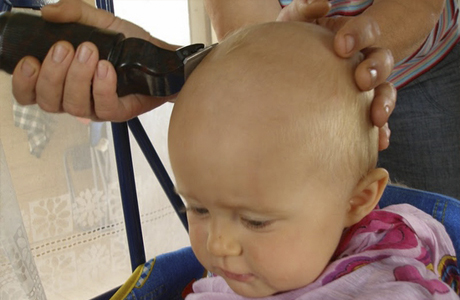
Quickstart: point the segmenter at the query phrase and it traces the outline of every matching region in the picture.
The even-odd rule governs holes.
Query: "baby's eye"
[[[203,216],[209,213],[209,212],[206,208],[191,206],[189,207],[187,207],[187,211],[200,216]]]
[[[242,221],[247,228],[252,229],[264,229],[271,224],[272,224],[272,221],[265,221],[255,220],[244,218],[242,218]]]

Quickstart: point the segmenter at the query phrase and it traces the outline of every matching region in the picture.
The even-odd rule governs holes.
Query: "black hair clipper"
[[[125,38],[123,34],[77,23],[54,23],[46,21],[39,16],[23,13],[4,12],[0,14],[0,69],[11,74],[19,61],[26,56],[34,56],[42,62],[52,45],[58,41],[65,40],[71,43],[75,48],[83,42],[90,41],[98,47],[100,59],[106,59],[112,63],[116,69],[118,81],[117,91],[119,96],[123,96],[134,93],[161,97],[173,95],[180,91],[187,77],[207,54],[214,45],[205,48],[203,44],[194,44],[180,48],[175,51],[166,50],[144,40],[135,38]]]

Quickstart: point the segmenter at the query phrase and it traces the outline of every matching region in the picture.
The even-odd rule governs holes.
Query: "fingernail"
[[[24,60],[23,64],[22,62],[21,70],[22,74],[26,76],[27,77],[32,77],[35,73],[36,70],[35,69],[32,64],[31,64],[26,60]]]
[[[100,62],[97,67],[97,75],[99,79],[105,79],[107,77],[108,71],[108,67],[104,63]]]
[[[65,58],[69,52],[69,50],[65,47],[59,44],[55,46],[53,50],[52,58],[55,63],[61,63]]]
[[[345,41],[345,47],[346,53],[350,53],[354,48],[355,44],[355,40],[354,39],[351,35],[347,35],[344,37]]]
[[[82,45],[79,50],[77,55],[77,59],[82,63],[86,63],[90,57],[93,52],[90,48],[85,45]]]
[[[387,105],[385,105],[384,109],[387,114],[391,113],[390,112],[390,107]]]
[[[374,87],[377,80],[377,70],[373,68],[369,68],[369,72],[371,79],[371,86]]]

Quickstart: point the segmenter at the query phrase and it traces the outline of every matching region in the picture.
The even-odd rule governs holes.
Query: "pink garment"
[[[403,300],[447,299],[458,300],[460,278],[453,245],[442,224],[427,214],[410,205],[401,204],[374,210],[359,223],[346,230],[331,262],[317,280],[305,287],[288,292],[264,298],[266,300],[296,300],[317,299],[326,300],[349,299],[376,300],[380,299]],[[188,296],[186,300],[242,300],[255,298],[245,298],[234,293],[220,276],[198,280],[193,287],[195,293]]]

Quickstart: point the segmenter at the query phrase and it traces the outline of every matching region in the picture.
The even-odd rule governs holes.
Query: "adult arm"
[[[381,39],[378,40],[375,46],[390,49],[396,62],[399,61],[415,52],[425,40],[438,21],[445,4],[445,0],[376,0],[374,3],[364,14],[376,20],[379,25],[381,32]]]
[[[220,0],[205,0],[205,6],[217,35],[218,40],[221,40],[230,32],[249,25],[273,21],[277,20],[280,21],[299,21],[310,22],[327,14],[331,5],[328,0],[317,0],[311,1],[307,0],[297,1],[283,10],[278,0],[253,0],[249,1],[245,0],[224,1]]]
[[[281,10],[281,7],[278,0],[233,0],[229,1],[221,0],[205,0],[205,8],[210,18],[218,39],[220,41],[229,33],[243,27],[254,24],[275,21]]]

